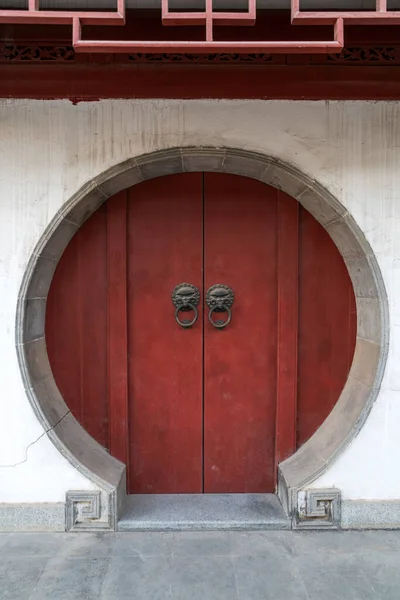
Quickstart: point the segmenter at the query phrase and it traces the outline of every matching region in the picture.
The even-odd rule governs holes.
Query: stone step
[[[275,530],[290,529],[290,520],[286,515],[277,497],[273,494],[154,494],[148,495],[128,495],[122,516],[118,524],[118,531],[157,531],[206,530]]]

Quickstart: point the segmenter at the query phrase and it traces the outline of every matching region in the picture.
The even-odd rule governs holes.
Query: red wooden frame
[[[299,53],[323,53],[339,51],[343,48],[344,40],[343,21],[339,18],[334,26],[334,41],[217,41],[211,41],[207,38],[213,37],[212,29],[213,18],[209,14],[206,18],[206,33],[207,41],[129,41],[83,40],[81,22],[77,18],[73,20],[73,45],[76,52],[106,53],[121,53],[145,51],[150,53],[181,52],[205,53],[222,51],[228,53],[249,52]],[[191,23],[181,23],[187,25]]]
[[[375,11],[318,11],[306,12],[301,10],[301,0],[291,0],[291,24],[316,25],[333,25],[333,40],[317,40],[294,41],[290,40],[222,41],[214,39],[214,26],[244,25],[254,25],[256,18],[256,0],[248,0],[248,9],[244,12],[217,12],[213,10],[212,0],[206,0],[205,10],[194,12],[177,12],[169,10],[168,0],[162,0],[162,24],[169,26],[205,26],[205,40],[125,40],[83,39],[81,28],[85,25],[125,25],[125,0],[118,0],[117,11],[102,12],[90,11],[56,11],[40,10],[40,0],[29,0],[28,10],[0,10],[0,23],[29,24],[72,24],[72,33],[73,45],[76,52],[105,53],[121,53],[145,51],[149,53],[184,52],[204,53],[221,51],[226,53],[249,52],[293,53],[327,53],[341,50],[344,45],[344,24],[363,25],[400,25],[400,11],[387,11],[387,0],[376,0]]]
[[[339,20],[343,21],[344,25],[400,25],[400,11],[387,10],[387,0],[375,0],[375,9],[368,11],[329,11],[317,10],[305,12],[301,10],[301,0],[291,0],[291,18],[292,24],[309,25],[335,25]]]
[[[94,11],[62,11],[40,10],[40,0],[28,0],[28,9],[4,9],[0,10],[0,23],[11,24],[23,24],[34,25],[43,24],[56,25],[71,24],[76,17],[82,24],[91,25],[125,25],[125,0],[117,0],[117,11],[98,12]]]

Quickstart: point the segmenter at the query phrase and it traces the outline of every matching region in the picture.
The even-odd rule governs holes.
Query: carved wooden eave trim
[[[111,54],[109,64],[113,62],[117,64],[158,64],[162,63],[173,64],[214,64],[279,65],[292,64],[291,55],[263,53],[221,53],[199,54],[177,53],[133,53],[115,57]],[[400,66],[400,46],[369,45],[345,47],[340,53],[321,55],[307,55],[299,66],[323,64],[329,66],[339,65],[344,66]],[[76,54],[72,46],[64,45],[38,44],[18,44],[5,41],[0,47],[0,63],[64,63],[91,64],[97,60],[87,55]]]
[[[59,63],[76,61],[76,54],[71,46],[42,44],[44,45],[26,44],[23,45],[6,42],[0,45],[0,62],[4,63],[33,62],[57,62]]]

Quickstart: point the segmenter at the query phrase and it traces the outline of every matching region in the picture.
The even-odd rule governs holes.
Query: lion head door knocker
[[[197,306],[198,306],[200,299],[200,293],[197,287],[188,283],[181,283],[175,287],[172,293],[172,302],[176,309],[175,312],[175,319],[180,326],[187,329],[196,323],[198,316]],[[185,319],[181,320],[180,317],[180,313],[189,312],[194,311],[194,316],[192,320]]]
[[[222,284],[215,284],[208,289],[206,296],[206,303],[209,309],[209,320],[212,325],[218,329],[223,329],[230,323],[232,315],[231,308],[234,302],[234,294],[231,288]],[[221,319],[213,319],[213,313],[227,313],[227,317],[225,320]]]

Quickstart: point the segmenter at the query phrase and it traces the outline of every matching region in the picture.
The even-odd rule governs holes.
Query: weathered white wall
[[[63,458],[44,435],[24,392],[15,351],[15,317],[18,291],[28,259],[45,228],[57,211],[83,184],[111,166],[131,157],[159,149],[189,145],[228,146],[263,152],[292,164],[324,185],[347,207],[365,233],[378,259],[389,295],[391,330],[390,353],[381,391],[365,426],[352,444],[315,486],[340,488],[345,499],[400,499],[400,476],[396,477],[400,456],[400,172],[398,165],[400,146],[400,104],[365,102],[211,101],[106,101],[73,105],[68,101],[0,100],[0,471],[0,502],[63,502],[67,489],[91,489],[92,485]]]

